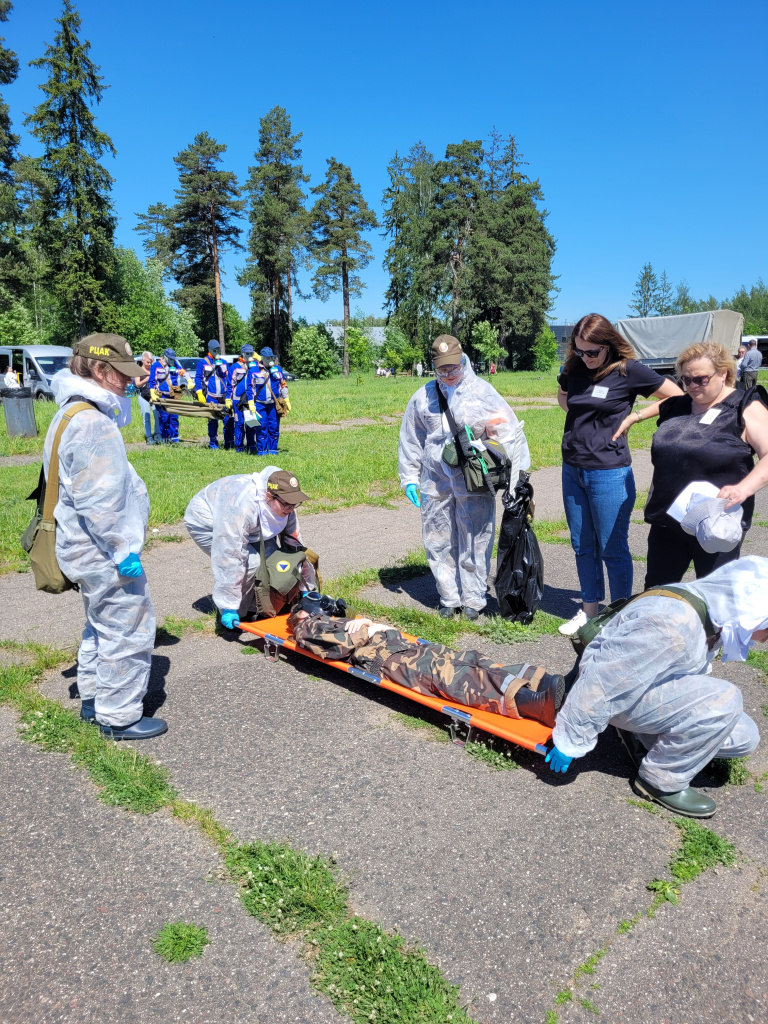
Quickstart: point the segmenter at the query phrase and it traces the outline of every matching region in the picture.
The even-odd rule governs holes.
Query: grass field
[[[282,433],[280,455],[272,460],[188,445],[139,448],[129,452],[129,458],[148,487],[151,504],[151,527],[173,523],[181,519],[189,499],[206,484],[223,475],[254,472],[271,461],[295,472],[312,500],[303,509],[304,514],[364,503],[383,504],[401,497],[397,468],[398,424],[385,423],[322,433]],[[393,414],[399,402],[402,409],[417,383],[409,378],[385,379],[368,378],[358,387],[353,377],[322,382],[296,382],[292,388],[294,412],[301,407],[318,422]],[[37,484],[40,464],[2,467],[3,488],[0,492],[0,572],[25,570],[28,561],[17,541],[34,512],[32,503],[24,500]],[[556,406],[544,409],[520,409],[531,451],[533,469],[559,464],[564,413]],[[35,403],[40,437],[28,441],[11,439],[0,430],[0,455],[40,453],[46,430],[57,408],[54,403]],[[498,377],[511,379],[511,391],[540,388],[544,380],[551,395],[553,381],[533,374],[503,374]],[[207,421],[181,417],[181,437],[189,441],[203,440]],[[633,448],[648,446],[655,426],[648,421],[632,430]],[[124,432],[126,442],[144,441],[136,408],[136,418]]]

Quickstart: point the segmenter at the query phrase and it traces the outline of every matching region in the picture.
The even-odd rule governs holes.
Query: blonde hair
[[[689,346],[679,355],[676,361],[676,372],[678,377],[682,376],[683,367],[688,363],[697,359],[707,359],[712,363],[716,374],[726,372],[725,384],[730,387],[734,385],[736,378],[736,363],[734,358],[720,343],[709,341],[711,342],[696,343]]]

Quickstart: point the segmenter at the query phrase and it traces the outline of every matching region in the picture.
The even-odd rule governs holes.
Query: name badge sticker
[[[704,425],[709,425],[713,423],[715,419],[719,416],[722,410],[716,407],[713,407],[706,412],[701,418],[700,423]]]
[[[608,396],[609,388],[605,386],[594,385],[592,393],[593,397],[600,399],[604,399]]]

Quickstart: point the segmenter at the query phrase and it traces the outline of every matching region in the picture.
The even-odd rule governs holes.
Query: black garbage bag
[[[502,497],[504,511],[498,544],[497,567],[495,586],[501,617],[525,624],[531,622],[543,596],[543,560],[537,539],[531,526],[533,511],[533,490],[529,473],[521,472],[513,494],[507,490]]]

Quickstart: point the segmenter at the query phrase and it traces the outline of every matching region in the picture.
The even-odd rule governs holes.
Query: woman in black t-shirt
[[[603,562],[607,570],[612,601],[632,595],[633,565],[628,543],[629,522],[636,495],[626,431],[639,414],[630,412],[638,396],[665,398],[682,393],[676,384],[635,360],[632,348],[604,316],[590,314],[582,318],[574,328],[567,358],[559,379],[558,403],[567,412],[562,445],[562,481],[565,510],[577,564],[583,607],[574,618],[560,627],[561,634],[572,635],[594,615],[605,595]]]
[[[742,531],[750,527],[754,504],[754,494],[768,482],[768,397],[762,387],[753,387],[746,391],[735,390],[735,360],[719,343],[708,342],[689,346],[678,358],[677,369],[687,393],[664,403],[659,411],[654,405],[643,411],[644,419],[658,413],[659,419],[651,450],[654,473],[644,517],[650,527],[645,588],[681,581],[692,560],[697,578],[707,575],[719,566],[740,557],[741,542],[730,551],[709,553],[666,512],[683,490],[693,481],[707,481],[720,488],[718,497],[729,499],[725,509],[742,504]],[[759,456],[758,466],[754,465],[754,452]]]

